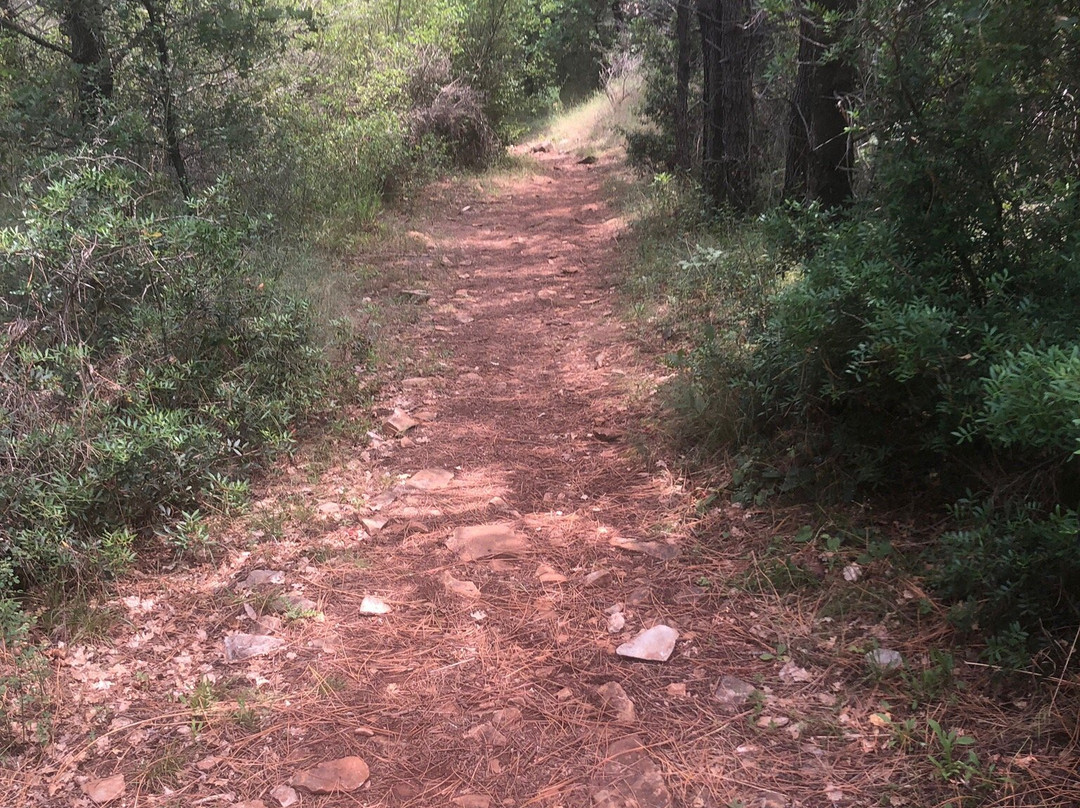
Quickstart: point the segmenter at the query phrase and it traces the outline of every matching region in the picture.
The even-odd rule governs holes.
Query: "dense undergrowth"
[[[826,29],[849,32],[821,61],[843,61],[866,82],[861,92],[842,99],[856,161],[852,166],[854,197],[832,210],[801,199],[778,203],[777,171],[768,152],[759,154],[757,213],[737,216],[709,209],[691,180],[663,172],[654,180],[643,270],[631,279],[631,291],[645,301],[659,301],[664,330],[678,343],[671,360],[685,372],[674,399],[684,415],[684,434],[696,446],[740,455],[737,476],[747,497],[800,492],[839,500],[918,501],[930,518],[945,513],[947,528],[926,550],[930,582],[952,604],[955,623],[988,638],[988,654],[996,663],[1024,667],[1044,648],[1063,661],[1080,620],[1080,549],[1076,510],[1080,489],[1080,347],[1075,324],[1080,305],[1080,233],[1075,165],[1076,88],[1080,85],[1080,25],[1051,1],[977,7],[947,2],[915,13],[893,15],[870,4],[856,17],[826,16]],[[673,39],[651,33],[641,41],[647,52],[646,128],[630,137],[631,156],[648,170],[671,172],[674,122],[670,113]],[[784,98],[795,78],[785,56],[793,46],[791,17],[780,17],[774,52],[753,79],[763,103],[754,125],[766,131],[771,99]]]
[[[958,335],[956,310],[918,300],[894,284],[905,275],[867,278],[893,258],[880,230],[865,223],[835,221],[816,211],[780,211],[750,222],[718,221],[699,213],[696,193],[679,194],[666,179],[650,193],[652,210],[640,224],[643,250],[626,286],[636,311],[668,342],[668,361],[683,373],[668,391],[685,445],[703,458],[720,450],[734,459],[733,496],[759,505],[774,497],[901,504],[917,497],[926,520],[951,526],[922,550],[933,589],[953,605],[953,623],[988,637],[987,658],[998,664],[1024,668],[1048,644],[1060,662],[1080,618],[1080,560],[1076,512],[1069,498],[1073,470],[1075,397],[1080,381],[1073,369],[1078,348],[1070,343],[1037,348],[1027,341],[1031,323],[1047,317],[1047,328],[1069,328],[1067,316],[1055,321],[1024,298],[999,299],[996,318],[983,306]],[[670,231],[672,207],[683,209],[681,221],[700,220],[692,237]],[[1010,309],[1015,306],[1034,318],[1009,329]],[[810,255],[800,239],[820,240]]]

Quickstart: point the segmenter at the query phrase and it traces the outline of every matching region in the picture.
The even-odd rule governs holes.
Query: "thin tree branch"
[[[74,56],[72,52],[22,27],[6,15],[0,15],[0,28],[10,31],[31,41],[39,46],[62,55],[74,61]]]

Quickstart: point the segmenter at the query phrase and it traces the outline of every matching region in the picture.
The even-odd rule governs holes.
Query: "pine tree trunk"
[[[691,15],[690,0],[676,0],[676,32],[677,48],[676,93],[674,114],[675,158],[676,167],[683,172],[688,172],[692,164],[692,145],[689,115],[689,87],[691,71],[690,20]]]
[[[704,74],[703,184],[707,193],[717,203],[741,212],[754,206],[756,180],[753,147],[754,116],[753,75],[758,33],[751,0],[700,0],[698,10],[702,39]]]
[[[103,106],[112,98],[114,86],[113,67],[111,57],[106,46],[104,36],[103,8],[97,0],[72,0],[64,4],[61,21],[61,28],[69,43],[71,60],[75,63],[77,74],[77,102],[80,121],[87,130],[100,122]]]
[[[805,201],[819,201],[827,207],[836,207],[847,203],[852,197],[852,150],[841,105],[842,98],[853,91],[856,77],[853,66],[842,58],[829,58],[828,49],[838,38],[839,30],[827,30],[814,10],[800,4],[800,36],[797,74],[793,96],[785,170],[784,195],[789,198]],[[820,6],[827,11],[849,13],[855,9],[854,0],[821,0]]]

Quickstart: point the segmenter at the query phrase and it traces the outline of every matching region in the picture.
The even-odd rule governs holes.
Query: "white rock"
[[[392,611],[392,607],[381,599],[373,596],[365,596],[362,600],[359,611],[361,615],[371,616],[387,614]]]
[[[280,804],[281,808],[289,808],[297,803],[299,798],[297,792],[288,785],[282,784],[274,788],[270,793],[273,798]]]
[[[900,653],[892,649],[878,648],[866,654],[865,658],[868,664],[873,668],[883,671],[888,671],[897,669],[903,666],[903,659]]]
[[[246,634],[241,633],[228,636],[224,639],[225,655],[225,662],[235,662],[272,653],[285,645],[285,641],[271,636]]]
[[[626,624],[626,620],[625,615],[621,612],[617,612],[610,615],[607,622],[607,629],[609,633],[614,634],[618,633],[623,630]]]
[[[650,661],[667,661],[673,652],[680,632],[673,628],[662,624],[641,632],[630,641],[621,645],[615,650],[619,656]]]

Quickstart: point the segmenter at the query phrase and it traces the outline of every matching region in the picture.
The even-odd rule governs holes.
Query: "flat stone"
[[[413,418],[403,411],[398,410],[384,422],[397,434],[403,434],[419,425],[419,421]]]
[[[476,741],[486,746],[501,747],[507,745],[507,737],[491,722],[484,722],[465,733],[464,738]]]
[[[273,789],[270,794],[279,804],[283,808],[290,808],[298,802],[299,798],[297,792],[291,787],[282,783]]]
[[[608,682],[597,688],[597,693],[601,700],[605,711],[615,714],[616,723],[627,724],[633,724],[636,719],[635,706],[621,685],[616,682]]]
[[[612,580],[612,573],[608,570],[597,570],[586,575],[584,581],[585,586],[596,587],[607,585]]]
[[[665,562],[670,561],[678,557],[679,551],[675,545],[656,541],[637,541],[616,535],[609,540],[610,545],[624,551],[643,554]]]
[[[759,800],[758,804],[759,808],[788,808],[790,802],[786,795],[773,791],[764,791],[759,794]]]
[[[813,681],[813,675],[803,668],[789,661],[781,669],[778,674],[779,678],[786,683],[803,683]]]
[[[748,704],[757,691],[753,685],[737,677],[731,676],[723,676],[714,693],[714,697],[722,704],[724,711],[731,713],[740,712],[744,706]]]
[[[628,642],[617,647],[616,653],[621,656],[635,659],[651,661],[667,661],[673,652],[679,633],[676,629],[662,624],[645,630],[641,632]]]
[[[516,707],[509,707],[494,711],[491,718],[491,722],[495,727],[504,728],[511,727],[521,722],[522,718],[522,714],[520,709]]]
[[[125,793],[126,787],[125,779],[123,774],[118,774],[110,777],[98,779],[92,779],[82,784],[81,788],[84,794],[95,804],[104,804],[119,798]]]
[[[353,791],[361,787],[369,778],[369,769],[362,757],[350,756],[320,764],[314,768],[299,772],[290,779],[289,785],[317,794],[324,794]]]
[[[359,610],[361,615],[370,616],[389,614],[392,610],[392,607],[381,599],[373,596],[365,596],[362,600]]]
[[[491,801],[488,796],[479,794],[468,794],[452,798],[450,801],[461,808],[490,808]]]
[[[790,719],[785,716],[780,716],[760,715],[755,723],[758,727],[765,728],[778,728],[786,726],[790,723]]]
[[[318,612],[318,603],[315,601],[296,592],[290,592],[282,595],[279,599],[283,607],[281,611],[291,610],[296,612],[307,613]]]
[[[543,583],[563,583],[567,581],[567,577],[550,566],[546,564],[540,564],[535,574],[538,580]]]
[[[443,585],[447,592],[451,594],[465,599],[472,600],[481,598],[481,593],[477,586],[471,581],[456,579],[447,571],[443,573],[442,580]]]
[[[284,571],[274,570],[258,569],[250,571],[245,580],[238,585],[238,588],[254,589],[262,586],[275,585],[284,585],[286,580]]]
[[[594,808],[669,808],[672,804],[671,794],[667,788],[659,769],[648,755],[638,737],[632,735],[610,744],[596,774],[590,782],[590,791]]]
[[[375,518],[362,518],[361,522],[365,528],[371,533],[377,532],[383,529],[389,521],[387,519]]]
[[[493,524],[457,528],[451,538],[447,540],[446,546],[465,562],[501,556],[515,556],[529,552],[528,540],[509,525]]]
[[[398,292],[398,297],[405,302],[412,303],[425,303],[431,300],[432,295],[430,291],[419,289],[403,289]]]
[[[241,634],[228,635],[224,640],[225,661],[229,663],[235,662],[272,653],[285,645],[285,640],[265,635]]]
[[[446,488],[454,478],[454,472],[443,469],[432,468],[419,471],[405,482],[404,486],[410,489],[420,491],[431,491]]]

